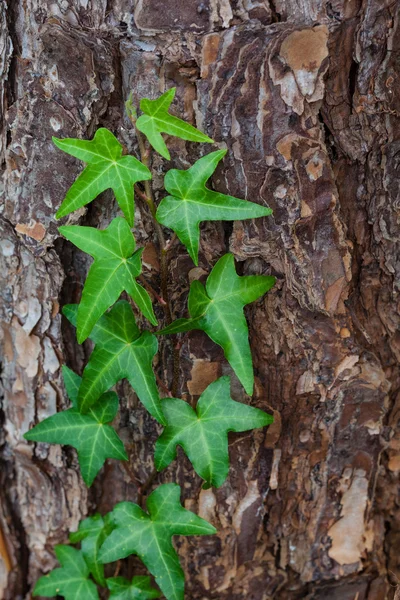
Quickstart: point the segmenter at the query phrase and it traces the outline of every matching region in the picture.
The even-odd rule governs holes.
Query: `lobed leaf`
[[[98,559],[98,554],[100,547],[111,530],[109,522],[107,517],[103,518],[100,514],[96,514],[81,521],[77,531],[70,533],[70,540],[72,544],[81,542],[81,550],[86,562],[93,577],[98,584],[102,586],[106,586],[106,580],[104,574],[104,565]]]
[[[127,456],[122,442],[113,428],[108,424],[115,418],[118,408],[118,396],[113,392],[109,392],[102,395],[96,403],[92,406],[87,414],[80,414],[77,405],[78,390],[82,379],[65,366],[63,366],[64,379],[73,407],[52,416],[39,423],[25,434],[24,438],[29,441],[42,442],[73,446],[77,451],[82,476],[86,484],[90,487],[107,458],[112,458],[120,460],[127,460]]]
[[[210,384],[200,397],[195,410],[188,404],[182,400],[174,398],[163,400],[163,411],[167,421],[167,425],[156,443],[155,456],[155,463],[157,470],[161,470],[168,466],[176,457],[176,450],[178,445],[182,447],[189,458],[195,470],[205,481],[204,489],[212,486],[219,487],[224,483],[229,471],[228,436],[229,431],[240,432],[264,426],[273,422],[272,416],[256,408],[233,401],[230,396],[230,378],[225,376]]]
[[[173,169],[167,172],[164,181],[165,190],[171,194],[161,201],[156,214],[158,222],[174,231],[180,240],[186,247],[194,263],[198,266],[198,259],[200,232],[199,226],[202,221],[228,221],[255,218],[269,215],[273,212],[270,208],[251,202],[210,190],[206,186],[206,182],[214,172],[219,162],[226,153],[226,149],[210,153],[198,160],[187,170],[179,170]]]
[[[149,600],[161,597],[161,593],[151,585],[150,577],[146,576],[136,576],[130,581],[123,577],[116,577],[107,579],[106,582],[107,586],[111,593],[109,599],[110,600]]]
[[[130,226],[133,226],[134,216],[134,196],[133,187],[136,182],[151,179],[151,174],[148,168],[134,157],[129,155],[122,156],[123,147],[109,130],[101,128],[96,131],[93,140],[89,141],[70,138],[62,139],[53,138],[54,144],[61,150],[89,164],[78,177],[67,193],[65,198],[56,214],[56,218],[61,218],[91,202],[101,193],[110,188],[113,190],[116,199]]]
[[[122,379],[127,378],[145,407],[156,420],[165,425],[165,419],[162,412],[161,402],[152,365],[153,359],[158,349],[158,343],[156,337],[147,331],[141,333],[137,326],[133,312],[128,302],[119,300],[108,313],[102,316],[93,329],[90,337],[95,343],[95,347],[84,370],[78,396],[79,410],[85,414],[103,393]],[[76,326],[78,309],[78,305],[65,305],[62,312],[72,324]]]
[[[138,555],[150,572],[155,578],[156,582],[168,600],[184,600],[184,574],[180,565],[179,558],[173,546],[171,539],[173,535],[210,535],[216,533],[215,528],[204,520],[181,506],[180,501],[180,486],[171,483],[162,485],[152,492],[147,500],[148,514],[136,504],[129,502],[123,502],[115,506],[110,516],[114,529],[103,545],[100,550],[100,559],[106,564],[126,557],[132,554]]]
[[[36,584],[32,595],[48,597],[62,596],[67,600],[100,600],[96,586],[93,581],[89,579],[89,569],[84,559],[82,552],[69,546],[59,545],[55,547],[56,556],[62,567],[53,570],[47,575],[40,577]]]
[[[122,218],[115,218],[107,228],[102,231],[91,227],[75,226],[63,226],[59,228],[60,233],[82,250],[94,258],[94,262],[90,268],[84,287],[78,310],[77,323],[77,333],[78,343],[82,343],[90,334],[95,324],[108,308],[117,301],[122,292],[126,291],[132,298],[146,318],[155,326],[157,321],[153,311],[151,299],[146,291],[135,280],[142,273],[141,259],[142,249],[135,251],[135,240],[127,221]]]
[[[140,108],[144,114],[137,119],[136,124],[138,130],[144,133],[153,148],[166,159],[170,160],[170,154],[162,137],[161,133],[165,133],[187,141],[204,142],[213,143],[213,140],[186,122],[172,115],[168,111],[170,106],[175,96],[176,88],[172,88],[155,100],[143,99],[140,103]]]
[[[208,277],[205,288],[199,281],[193,281],[190,288],[188,303],[189,313],[192,319],[179,319],[157,333],[162,334],[170,334],[199,329],[204,331],[212,340],[223,348],[225,356],[248,394],[253,394],[254,378],[251,353],[248,338],[248,329],[243,310],[244,306],[254,301],[266,293],[275,284],[275,278],[271,276],[256,275],[252,276],[238,276],[235,269],[234,258],[232,254],[225,254],[215,265]]]

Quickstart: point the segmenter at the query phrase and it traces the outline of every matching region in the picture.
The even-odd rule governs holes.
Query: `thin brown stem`
[[[176,335],[174,335],[172,340],[173,346],[173,379],[172,383],[171,390],[172,397],[176,397],[178,392],[179,385],[180,371],[180,353],[176,346],[175,342],[176,338]]]
[[[149,180],[143,182],[144,188],[144,193],[140,190],[139,186],[135,186],[135,190],[141,199],[145,201],[150,210],[153,219],[154,225],[159,242],[160,252],[160,266],[161,286],[162,296],[166,303],[165,308],[166,316],[168,324],[172,322],[172,314],[169,301],[168,286],[168,265],[165,236],[161,227],[156,218],[156,212],[157,208],[155,204],[152,190]],[[151,165],[150,154],[149,150],[146,146],[142,134],[135,128],[142,163],[150,169]],[[135,121],[131,119],[133,125],[135,125]]]
[[[168,252],[172,239],[169,244],[166,244],[165,237],[161,226],[156,219],[156,214],[157,208],[154,199],[152,188],[149,180],[143,181],[144,192],[136,185],[135,190],[140,198],[146,203],[152,215],[155,229],[158,238],[160,251],[160,266],[161,294],[165,304],[164,309],[168,325],[172,322],[172,311],[169,297],[168,282]],[[135,130],[138,143],[141,161],[150,171],[151,168],[151,161],[150,146],[146,145],[145,138],[136,127],[136,116],[129,110],[128,115]],[[176,337],[172,335],[173,355],[173,370],[172,395],[176,396],[179,385],[179,359],[180,361],[179,351],[175,348],[176,344]]]
[[[137,503],[143,508],[144,504],[144,500],[146,493],[150,487],[156,477],[158,473],[158,471],[154,468],[145,482],[140,487],[138,491],[138,499]]]
[[[166,304],[165,300],[157,293],[151,285],[151,284],[147,282],[147,281],[142,274],[138,278],[139,280],[151,295],[163,306],[167,305]]]
[[[191,333],[191,331],[187,331],[176,344],[175,349],[179,352],[186,341],[189,337]]]
[[[167,397],[173,397],[172,394],[172,393],[167,387],[162,380],[156,373],[156,379],[158,384],[163,390]]]
[[[137,184],[134,185],[134,190],[137,195],[147,204],[149,204],[149,200],[145,193],[141,190],[139,185]]]
[[[178,234],[174,233],[170,240],[168,240],[165,247],[165,251],[168,252],[171,250],[178,239],[177,235]]]
[[[121,567],[121,560],[118,560],[116,566],[116,568],[115,568],[113,577],[117,577],[120,571]]]
[[[130,465],[130,462],[124,461],[122,461],[121,464],[122,466],[125,470],[129,477],[135,485],[141,484],[140,480],[134,473]]]

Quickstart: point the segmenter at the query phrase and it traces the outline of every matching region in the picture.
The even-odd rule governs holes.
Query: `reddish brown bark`
[[[73,450],[26,444],[21,436],[31,425],[65,405],[59,368],[62,361],[81,370],[91,348],[76,346],[74,332],[61,324],[60,304],[78,300],[89,263],[87,257],[59,238],[54,213],[82,165],[51,145],[51,136],[91,137],[98,126],[108,126],[133,153],[138,150],[122,105],[131,89],[136,100],[177,86],[176,113],[199,127],[229,151],[213,182],[215,189],[272,206],[274,217],[245,223],[204,225],[199,266],[196,270],[179,243],[170,252],[170,287],[174,316],[184,316],[189,280],[206,275],[217,258],[230,249],[237,256],[241,273],[274,273],[279,281],[273,291],[247,310],[257,382],[253,400],[245,397],[239,384],[234,384],[235,397],[275,413],[275,423],[267,430],[231,436],[231,469],[228,481],[218,490],[204,491],[184,456],[153,482],[180,482],[186,506],[212,521],[220,532],[215,538],[180,539],[177,543],[187,577],[187,599],[265,600],[269,599],[380,600],[394,597],[399,571],[400,528],[399,491],[400,452],[399,335],[399,180],[400,120],[399,59],[400,53],[399,2],[391,0],[191,0],[187,2],[151,0],[83,1],[11,0],[0,6],[0,105],[3,117],[0,150],[4,178],[1,190],[2,366],[0,524],[0,599],[13,600],[27,598],[37,577],[54,566],[53,550],[88,512],[109,510],[120,499],[137,500],[139,486],[118,463],[109,462],[90,491],[84,487]],[[131,455],[131,471],[144,482],[153,469],[153,448],[159,429],[138,403],[129,386],[120,383],[121,409],[117,427]],[[181,351],[180,393],[195,399],[209,382],[229,370],[220,350],[198,331],[185,338]],[[159,286],[157,242],[148,212],[137,200],[136,229],[138,243],[145,246],[146,279]],[[104,227],[118,210],[108,192],[87,210],[72,215],[70,221]],[[185,169],[205,148],[171,138],[172,166]],[[157,365],[159,378],[171,385],[171,346],[165,341]],[[153,160],[157,201],[162,197],[162,172],[170,166],[156,155]],[[140,572],[140,564],[130,561],[125,572]]]

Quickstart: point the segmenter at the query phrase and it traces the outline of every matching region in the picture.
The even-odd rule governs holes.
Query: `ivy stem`
[[[167,397],[172,397],[172,393],[171,392],[164,383],[160,377],[156,374],[156,378],[159,385],[163,390]]]
[[[168,324],[172,322],[172,314],[169,300],[168,285],[168,264],[165,237],[161,226],[156,219],[156,214],[157,208],[154,200],[152,188],[149,179],[143,182],[145,193],[138,194],[145,201],[149,208],[152,215],[157,236],[159,241],[160,251],[160,265],[161,285],[162,295],[166,303],[165,310]],[[150,150],[146,145],[142,134],[135,128],[142,163],[150,170],[151,169]],[[132,124],[135,125],[135,120],[131,118]]]
[[[129,477],[135,484],[139,484],[140,486],[140,481],[136,476],[133,471],[130,465],[130,462],[122,461],[121,463],[123,468],[124,468]]]
[[[152,483],[156,477],[158,473],[157,469],[153,468],[153,469],[146,481],[139,487],[138,494],[138,498],[137,502],[143,509],[144,499],[146,493],[150,487]]]
[[[152,187],[149,180],[143,181],[144,193],[137,184],[135,190],[139,196],[147,205],[152,216],[156,233],[158,238],[160,250],[160,268],[161,290],[162,297],[165,302],[164,308],[168,325],[172,322],[172,314],[168,288],[168,251],[171,246],[173,238],[167,243],[161,226],[156,219],[156,214],[157,208],[154,199]],[[136,128],[136,116],[134,112],[127,107],[127,114],[135,130],[141,161],[151,171],[151,158],[150,147],[146,143],[144,138],[140,131]],[[171,391],[173,396],[176,396],[179,384],[179,352],[176,348],[175,338],[173,341],[173,378]]]
[[[171,250],[175,243],[178,238],[176,233],[174,233],[170,240],[168,240],[165,246],[165,251],[168,252]]]
[[[147,281],[143,275],[140,275],[138,278],[139,280],[151,295],[163,306],[167,305],[166,304],[165,299],[160,296],[157,293],[151,285],[151,284],[147,282]]]

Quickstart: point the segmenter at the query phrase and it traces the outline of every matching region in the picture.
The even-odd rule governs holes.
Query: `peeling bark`
[[[28,599],[36,578],[54,566],[53,545],[64,541],[86,513],[109,511],[118,500],[138,500],[139,486],[152,473],[154,444],[160,428],[142,408],[126,382],[117,386],[122,405],[116,426],[130,454],[132,478],[120,464],[109,461],[89,491],[82,482],[74,450],[44,444],[28,445],[21,436],[31,425],[67,405],[59,372],[63,361],[81,372],[90,350],[89,342],[77,347],[73,331],[60,318],[60,304],[78,301],[89,264],[87,257],[59,238],[54,213],[83,165],[54,148],[50,136],[91,137],[98,126],[108,126],[133,153],[138,149],[124,112],[124,100],[132,89],[135,101],[144,96],[154,97],[173,85],[178,88],[174,110],[229,150],[213,181],[215,189],[273,207],[274,217],[232,224],[208,223],[203,226],[199,267],[194,267],[179,243],[170,251],[170,289],[175,317],[185,316],[189,281],[205,277],[216,259],[229,250],[235,253],[242,273],[276,274],[279,283],[264,299],[247,308],[256,376],[256,394],[250,400],[234,378],[232,396],[274,413],[276,422],[267,430],[230,436],[231,471],[228,480],[219,490],[203,490],[184,454],[151,484],[174,481],[182,485],[185,505],[214,523],[220,533],[207,539],[178,539],[177,545],[187,576],[187,599],[258,600],[279,599],[380,600],[395,598],[400,552],[399,474],[400,470],[399,198],[400,102],[399,73],[400,32],[398,0],[200,0],[183,3],[173,0],[58,0],[10,0],[0,5],[1,214],[0,219],[2,390],[0,417],[0,599]],[[181,351],[180,394],[194,401],[212,379],[231,372],[220,349],[199,331],[186,336]],[[137,203],[135,224],[138,243],[145,246],[145,277],[159,287],[157,244],[147,209]],[[104,227],[119,210],[108,191],[88,208],[69,216],[67,222]],[[172,138],[169,143],[173,167],[185,168],[207,150]],[[171,385],[170,341],[163,341],[157,365],[159,377]],[[153,157],[156,197],[160,201],[165,160]],[[129,559],[125,574],[142,573],[140,562]]]

